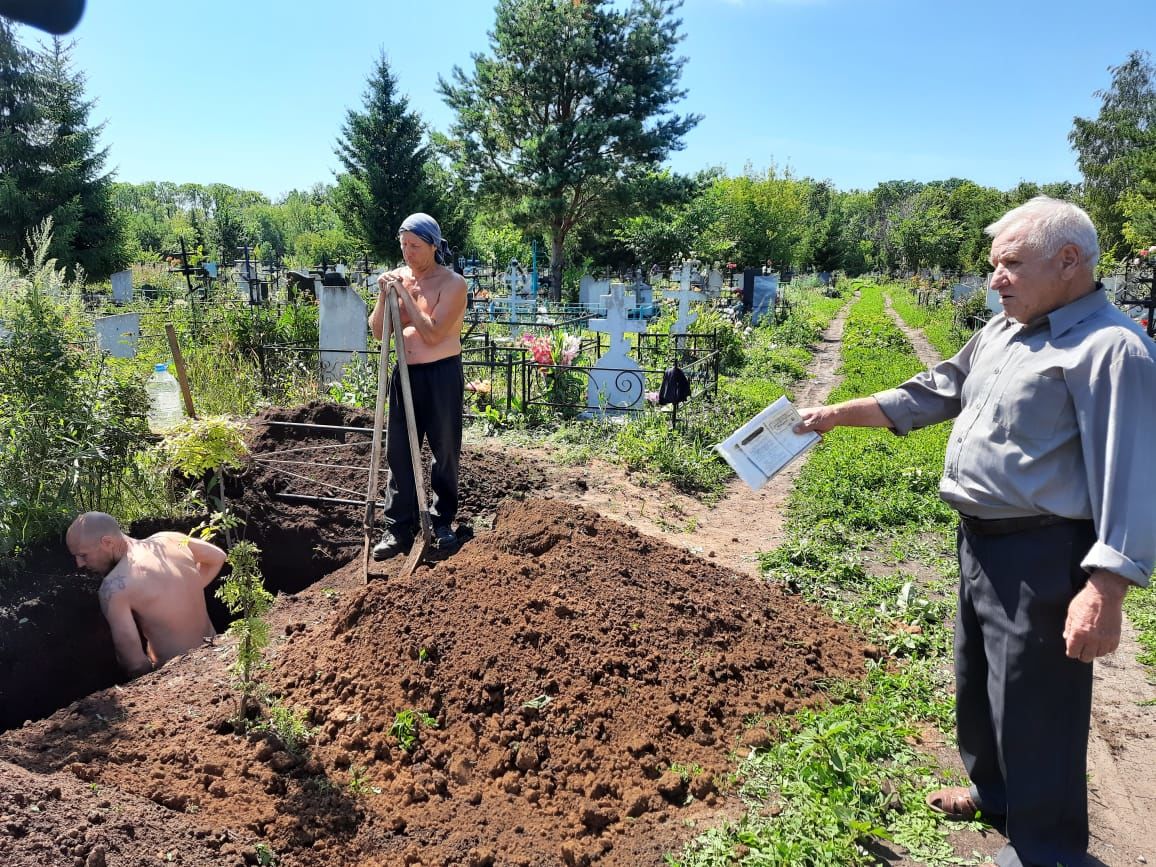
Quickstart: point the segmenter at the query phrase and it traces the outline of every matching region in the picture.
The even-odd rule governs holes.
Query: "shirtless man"
[[[160,532],[140,541],[125,535],[114,518],[102,512],[90,512],[80,515],[67,530],[66,543],[79,568],[104,577],[99,592],[100,606],[109,624],[118,661],[131,678],[156,669],[216,634],[208,615],[203,590],[216,576],[227,558],[224,551],[212,544],[175,532]]]
[[[374,336],[381,340],[388,285],[397,287],[405,356],[411,382],[418,442],[427,439],[433,458],[431,473],[433,544],[438,550],[453,551],[459,543],[451,526],[458,508],[458,472],[461,446],[464,385],[460,335],[467,305],[466,280],[446,266],[451,253],[434,218],[418,212],[404,220],[398,235],[406,265],[378,277],[379,295],[368,322]],[[418,516],[416,485],[412,464],[396,366],[391,381],[386,457],[390,472],[385,511],[386,530],[373,551],[375,560],[384,560],[408,552],[413,543]]]

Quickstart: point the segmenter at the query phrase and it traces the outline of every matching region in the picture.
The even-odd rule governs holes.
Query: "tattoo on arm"
[[[107,577],[102,583],[98,593],[98,596],[102,609],[106,609],[111,599],[117,594],[125,590],[126,584],[124,576],[120,575]]]

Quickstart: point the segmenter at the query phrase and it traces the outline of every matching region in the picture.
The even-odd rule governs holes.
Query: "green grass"
[[[780,724],[773,748],[744,760],[738,772],[749,809],[741,821],[708,832],[668,862],[688,867],[715,865],[850,865],[879,863],[869,847],[872,841],[892,841],[928,865],[956,863],[943,827],[923,804],[923,794],[936,784],[935,768],[911,748],[912,733],[927,725],[948,729],[954,717],[946,676],[950,651],[954,569],[949,558],[955,517],[936,494],[948,429],[942,425],[900,438],[884,430],[839,429],[828,434],[807,460],[788,504],[788,540],[761,558],[766,577],[822,605],[837,618],[859,628],[891,657],[886,666],[873,664],[864,683],[840,686],[827,707],[803,712]],[[833,402],[893,386],[923,368],[885,308],[880,287],[860,284],[861,297],[853,306],[844,333],[842,385],[829,399]],[[865,551],[874,562],[892,561],[880,576],[868,572]],[[921,567],[919,580],[906,568],[913,563]]]

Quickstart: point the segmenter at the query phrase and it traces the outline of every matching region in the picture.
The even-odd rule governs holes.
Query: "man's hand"
[[[850,400],[829,406],[809,407],[800,410],[801,422],[795,425],[794,432],[799,434],[811,432],[821,434],[828,432],[838,426],[873,427],[891,428],[891,421],[882,410],[874,396]]]
[[[1088,663],[1117,649],[1120,641],[1122,622],[1122,603],[1130,584],[1126,579],[1105,570],[1094,571],[1084,587],[1070,602],[1063,636],[1066,641],[1066,656]]]

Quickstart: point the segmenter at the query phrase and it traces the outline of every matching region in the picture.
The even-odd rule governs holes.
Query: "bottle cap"
[[[157,363],[154,368],[154,372],[167,372],[169,366],[165,363]]]

